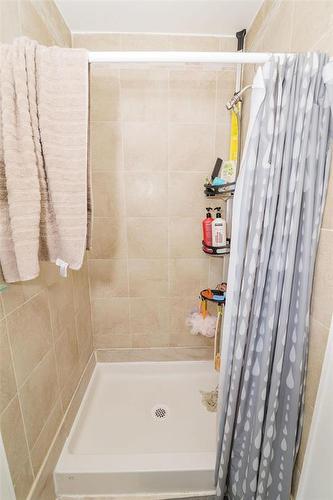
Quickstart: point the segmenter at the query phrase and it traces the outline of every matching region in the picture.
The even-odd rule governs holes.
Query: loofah
[[[200,334],[207,337],[214,337],[217,317],[209,314],[207,314],[205,318],[199,313],[194,309],[190,314],[186,320],[186,325],[190,328],[193,335],[197,335]]]

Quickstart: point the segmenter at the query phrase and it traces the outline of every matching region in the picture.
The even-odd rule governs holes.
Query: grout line
[[[127,298],[127,317],[130,342],[131,347],[133,346],[132,323],[132,310],[130,296],[130,284],[129,269],[128,260],[129,250],[128,221],[127,215],[128,207],[127,198],[126,194],[124,174],[122,174],[121,179],[121,190],[123,198],[124,206],[124,211],[126,215],[125,224],[126,258],[124,259],[126,262],[127,294],[128,295],[123,298]],[[119,89],[120,109],[121,123],[120,121],[121,135],[122,161],[122,166],[125,173],[128,173],[129,169],[125,169],[125,144],[124,140],[125,136],[125,127],[128,122],[124,120],[123,109],[124,100],[123,95],[121,81],[121,73],[119,69]]]
[[[19,305],[7,313],[4,306],[3,310],[4,312],[4,317],[6,317],[6,318],[11,315],[19,309],[24,306],[33,299],[37,297],[37,295],[41,294],[42,293],[48,289],[48,286],[46,285],[37,292],[32,295],[27,299]],[[17,282],[21,284],[24,283],[26,282]],[[6,290],[3,292],[1,293],[6,293]],[[10,286],[12,284],[9,284],[9,288]],[[4,300],[3,303],[4,305]]]
[[[22,422],[24,432],[24,436],[28,453],[28,458],[31,471],[33,479],[34,478],[35,478],[30,451],[29,443],[28,443],[26,426],[23,412],[22,407],[20,396],[18,384],[16,372],[13,355],[13,352],[9,334],[8,335],[8,331],[7,318],[5,318],[6,330],[8,341],[11,358],[14,376],[16,387],[16,392],[15,396],[17,396]]]
[[[94,332],[93,319],[92,302],[91,281],[89,266],[89,261],[88,256],[86,251],[85,259],[85,263],[87,275],[88,287],[89,304],[90,320],[91,328],[90,332],[92,352],[94,351]]]
[[[317,318],[313,313],[310,313],[310,318],[309,329],[309,333],[311,329],[310,330],[311,319],[311,317],[313,322],[314,320],[316,324],[317,322],[320,326],[329,331],[330,329],[330,327],[326,325],[319,320]]]

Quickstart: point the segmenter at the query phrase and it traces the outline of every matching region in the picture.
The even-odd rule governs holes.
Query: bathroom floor
[[[180,493],[210,493],[213,488],[213,477],[216,443],[216,413],[208,411],[202,400],[201,391],[213,391],[217,384],[217,375],[210,361],[176,362],[98,363],[75,421],[56,468],[55,479],[58,496],[67,495],[111,495]]]

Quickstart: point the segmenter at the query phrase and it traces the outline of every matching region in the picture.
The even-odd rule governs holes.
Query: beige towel
[[[91,187],[88,183],[87,155],[88,103],[88,60],[86,51],[80,49],[47,48],[25,38],[19,38],[11,45],[0,45],[0,130],[1,136],[0,161],[0,263],[6,283],[34,279],[39,273],[39,260],[63,260],[73,269],[79,269],[82,265],[87,239],[87,225],[90,218],[87,213]]]

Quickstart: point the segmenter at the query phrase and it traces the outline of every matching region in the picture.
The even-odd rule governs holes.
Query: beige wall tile
[[[313,412],[313,408],[309,406],[306,406],[304,412],[303,421],[303,425],[301,442],[300,446],[295,465],[296,469],[301,470],[304,460],[305,452],[309,434]]]
[[[60,438],[64,433],[68,434],[71,428],[83,398],[92,375],[95,368],[96,362],[94,354],[92,354],[86,364],[72,400],[71,399],[70,405],[67,412],[65,416],[64,423],[59,434],[60,434]],[[59,453],[61,450],[59,448]]]
[[[72,45],[71,33],[68,27],[58,9],[56,3],[52,0],[44,1],[46,0],[31,0],[38,14],[45,24],[57,45],[65,47],[71,47]]]
[[[31,465],[30,460],[26,461],[21,470],[21,472],[14,484],[14,488],[16,500],[26,500],[34,478],[32,473],[32,469]]]
[[[21,282],[10,284],[2,294],[3,303],[4,309],[6,315],[8,314],[23,304],[32,297],[41,291],[43,287],[40,276],[38,279],[25,282]]]
[[[305,405],[306,407],[310,406],[314,408],[321,372],[329,332],[329,328],[326,328],[312,317],[311,316],[309,339],[309,348],[308,367],[307,371]]]
[[[20,25],[18,5],[18,0],[2,0],[0,3],[0,39],[1,43],[11,43],[15,37],[20,36]]]
[[[57,431],[63,417],[63,413],[60,401],[60,399],[58,399],[47,420],[40,434],[31,451],[31,458],[33,470],[36,476],[48,451],[50,447],[52,441]]]
[[[217,72],[217,99],[216,122],[218,123],[227,124],[229,132],[230,130],[229,126],[230,122],[230,112],[226,108],[226,103],[230,100],[233,95],[235,91],[236,79],[236,74],[234,68],[228,68]]]
[[[215,131],[215,158],[220,158],[224,160],[228,160],[230,156],[229,154],[230,146],[230,124],[226,122],[227,123],[221,124],[217,124]]]
[[[169,307],[168,299],[159,297],[160,298],[149,298],[149,301],[145,298],[130,298],[130,327],[132,335],[133,347],[148,347],[165,346],[169,345]]]
[[[51,349],[31,374],[19,391],[19,396],[21,404],[29,448],[31,449],[35,443],[56,401],[59,394],[59,389],[57,379],[56,363],[53,349]]]
[[[294,15],[294,1],[273,2],[265,2],[263,17],[263,23],[258,28],[257,35],[253,36],[252,37],[251,30],[247,38],[246,45],[248,51],[252,50],[257,51],[286,52],[290,52],[292,48],[292,34]],[[297,8],[295,13],[297,16]]]
[[[19,402],[16,396],[10,403],[0,417],[1,427],[1,432],[6,452],[9,467],[14,484],[20,476],[24,474],[26,463],[29,462],[29,454],[25,435],[23,422]],[[30,486],[33,479],[31,468],[30,471]]]
[[[96,51],[114,51],[121,50],[121,35],[117,33],[87,33],[89,34],[81,33],[73,33],[73,47],[80,48],[85,48],[89,50]]]
[[[333,30],[333,23],[332,4],[331,0],[321,0],[315,1],[303,0],[297,0],[294,2],[295,6],[295,11],[293,19],[292,40],[292,50],[298,52],[303,52],[314,49],[313,47],[321,36],[330,30]]]
[[[16,394],[16,384],[10,347],[7,333],[6,320],[4,319],[0,321],[0,414]]]
[[[132,338],[131,334],[127,333],[126,334],[122,333],[115,333],[107,330],[100,334],[98,333],[94,335],[94,345],[95,349],[116,348],[130,348],[132,345]]]
[[[208,36],[201,36],[179,35],[171,35],[169,38],[169,49],[176,51],[220,51],[220,40],[218,37]]]
[[[177,217],[170,217],[169,222],[169,237],[170,241],[169,246],[169,254],[170,258],[200,258],[207,259],[207,256],[203,253],[201,244],[202,238],[202,222],[203,216],[191,217],[179,216]]]
[[[92,329],[91,312],[90,303],[88,306],[82,309],[77,313],[75,318],[76,324],[76,331],[78,343],[79,357],[80,362],[87,362],[92,352]]]
[[[93,245],[92,249],[89,253],[89,259],[101,259],[124,258],[127,254],[126,222],[123,218],[119,219],[115,218],[95,218],[93,225]]]
[[[168,50],[169,43],[169,39],[167,35],[151,34],[147,34],[121,33],[121,50],[126,51],[152,51],[156,50],[160,51],[164,51]]]
[[[168,177],[167,173],[157,172],[133,172],[125,174],[126,195],[126,212],[128,217],[162,216],[167,215],[168,209]]]
[[[0,319],[3,319],[4,315],[4,309],[3,304],[2,293],[4,292],[0,293]]]
[[[80,311],[87,309],[89,310],[90,306],[89,286],[88,269],[88,265],[87,254],[84,260],[83,266],[80,271],[72,271],[73,286],[73,290],[74,306],[75,312]]]
[[[213,168],[214,156],[214,129],[213,125],[191,124],[170,124],[169,129],[169,169],[173,171],[184,171],[188,172],[195,171],[202,171],[206,173],[210,172]]]
[[[167,217],[128,217],[127,220],[128,244],[128,258],[158,258],[160,259],[167,258],[168,254],[168,221]]]
[[[48,292],[50,306],[52,326],[53,334],[55,339],[59,338],[67,326],[73,322],[74,316],[74,308],[73,285],[72,279],[66,278],[68,279],[63,279],[49,287]]]
[[[90,117],[91,121],[116,121],[120,119],[119,80],[119,70],[115,69],[109,63],[92,63],[90,66]]]
[[[237,51],[237,41],[236,37],[220,37],[219,42],[219,50],[225,52],[232,52]]]
[[[89,268],[91,296],[92,299],[115,297],[124,297],[128,296],[128,282],[127,259],[95,259],[89,261]]]
[[[92,177],[93,193],[94,215],[97,217],[119,217],[124,215],[125,211],[125,199],[124,180],[122,172],[109,170],[110,171],[94,171]]]
[[[209,266],[208,259],[194,258],[188,258],[184,259],[170,259],[170,295],[174,297],[191,297],[189,296],[197,297],[200,290],[207,287],[207,282]]]
[[[168,110],[168,71],[163,69],[155,69],[148,68],[144,69],[124,69],[120,71],[121,99],[122,115],[122,119],[126,121],[145,122],[143,121],[158,122],[164,122],[167,116]]]
[[[331,56],[333,55],[333,28],[330,28],[328,32],[327,32],[318,40],[316,42],[313,46],[311,50],[318,51],[326,52],[327,53]]]
[[[49,46],[55,44],[56,42],[44,21],[37,12],[34,6],[32,1],[28,0],[20,1],[20,15],[22,35],[23,35],[37,41],[42,44]]]
[[[46,291],[45,290],[8,316],[7,320],[8,332],[12,349],[14,366],[18,384],[20,385],[30,373],[50,348],[52,344],[52,336],[50,319],[50,315]]]
[[[170,71],[169,112],[169,118],[171,122],[190,123],[210,123],[214,122],[215,116],[216,82],[216,73],[212,71],[194,70],[183,70],[179,69]]]
[[[209,347],[197,347],[173,348],[169,347],[159,348],[134,348],[128,349],[124,348],[116,349],[118,348],[110,349],[100,349],[96,351],[97,361],[100,362],[125,362],[150,361],[175,361],[184,360],[188,361],[195,360],[208,360],[213,359],[213,350]]]
[[[123,128],[124,134],[124,168],[129,170],[146,171],[157,170],[166,171],[168,167],[168,151],[167,147],[168,141],[168,131],[166,123],[157,124],[155,123],[125,123]],[[134,172],[133,178],[140,176],[140,173]]]
[[[71,371],[70,375],[67,380],[61,391],[60,395],[62,407],[64,412],[66,412],[75,391],[79,382],[82,371],[80,363],[76,363],[73,367]]]
[[[222,259],[213,257],[209,257],[209,268],[208,287],[213,288],[218,284],[227,279],[227,276],[224,276],[224,267],[225,259]]]
[[[111,297],[113,298],[97,299],[93,300],[92,303],[93,323],[94,333],[96,337],[103,335],[107,335],[112,336],[112,334],[124,336],[126,338],[129,334],[130,330],[129,325],[129,299],[125,298]]]
[[[91,136],[91,162],[92,170],[95,171],[105,170],[108,172],[111,170],[118,170],[123,168],[122,138],[121,127],[119,123],[106,121],[104,122],[92,122],[90,126]],[[105,102],[105,107],[108,105]]]
[[[40,277],[43,287],[47,287],[53,284],[62,280],[62,278],[59,271],[59,267],[54,264],[56,263],[46,262],[42,261],[44,262],[40,262]]]
[[[185,217],[200,216],[203,218],[205,215],[205,207],[209,206],[210,201],[207,205],[207,200],[204,194],[204,189],[205,177],[203,173],[189,172],[179,172],[175,173],[171,172],[169,174],[169,216],[180,216]]]
[[[168,259],[129,259],[128,263],[129,271],[129,293],[130,297],[168,297]]]
[[[312,296],[312,316],[329,329],[330,326],[333,308],[333,267],[331,264],[331,258],[333,247],[333,231],[324,229],[322,229],[320,233],[320,238],[316,261],[315,272]]]
[[[57,365],[58,377],[60,389],[62,389],[66,383],[72,371],[74,366],[78,363],[79,358],[78,351],[78,347],[75,324],[74,316],[68,323],[63,331],[63,332],[56,342],[55,345],[55,352]]]

